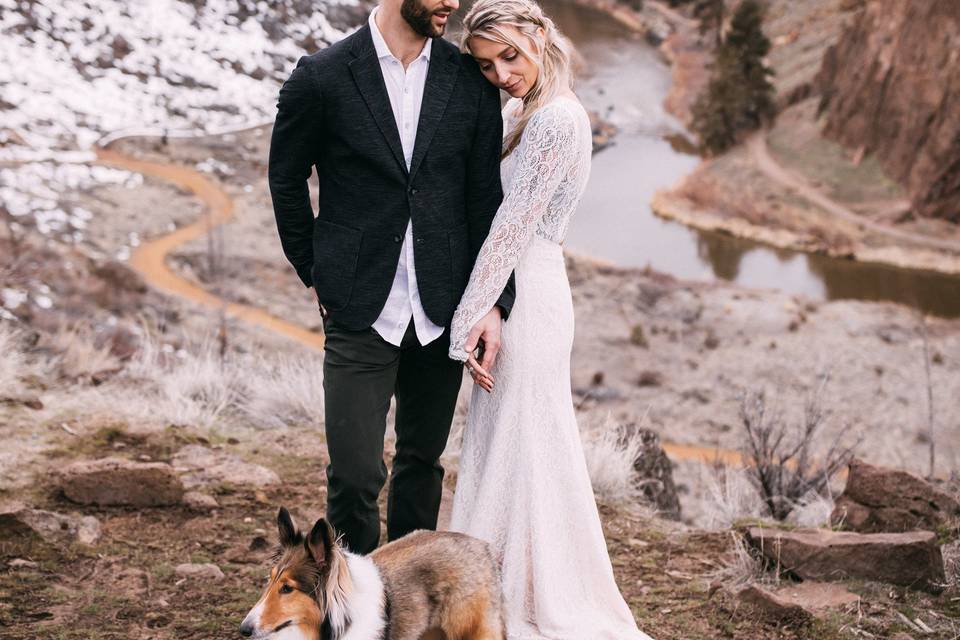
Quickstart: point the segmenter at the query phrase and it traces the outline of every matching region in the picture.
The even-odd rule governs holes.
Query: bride
[[[561,245],[589,175],[592,146],[591,128],[586,112],[571,89],[570,45],[532,0],[479,0],[465,17],[462,48],[476,59],[486,79],[513,97],[504,107],[505,131],[501,169],[505,196],[476,262],[469,283],[452,321],[450,357],[466,362],[475,385],[466,427],[450,528],[489,541],[501,564],[509,639],[513,640],[650,640],[637,626],[615,582],[583,454],[570,391],[570,358],[574,328],[572,302]],[[473,355],[479,333],[474,327],[489,313],[514,270],[517,297],[494,364],[486,371]]]

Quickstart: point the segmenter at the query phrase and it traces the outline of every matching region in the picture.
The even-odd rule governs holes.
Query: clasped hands
[[[465,365],[474,382],[489,393],[493,390],[494,380],[489,373],[501,345],[502,317],[500,308],[496,306],[475,324],[468,335],[465,345],[465,351],[469,354]]]

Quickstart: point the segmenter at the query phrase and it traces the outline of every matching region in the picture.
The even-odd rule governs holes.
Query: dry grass
[[[714,211],[728,217],[736,217],[761,226],[776,226],[769,207],[760,197],[744,197],[742,193],[730,189],[708,172],[701,169],[688,176],[677,190],[677,194],[687,199],[698,209]]]
[[[8,322],[0,322],[0,395],[11,395],[17,391],[21,384],[21,378],[28,372],[28,364],[27,359],[20,346],[21,339],[18,330]]]
[[[324,412],[323,377],[322,359],[311,354],[297,358],[285,357],[278,360],[272,360],[265,356],[253,357],[252,366],[246,367],[248,374],[244,379],[243,392],[238,400],[239,407],[254,424],[267,427],[279,427],[307,423],[314,423],[322,419]]]
[[[624,438],[612,419],[608,416],[599,426],[581,432],[584,452],[588,470],[595,495],[600,502],[612,505],[636,502],[641,494],[635,480],[634,463],[644,446],[639,438]]]
[[[725,530],[730,528],[738,521],[763,517],[768,514],[761,497],[747,469],[721,464],[701,467],[702,480],[708,494],[703,504],[703,522],[699,523],[705,528],[715,530]]]
[[[99,373],[119,368],[120,362],[111,354],[108,346],[98,347],[90,330],[80,324],[61,328],[49,338],[49,346],[56,355],[55,361],[51,363],[61,378],[73,381],[88,379]]]

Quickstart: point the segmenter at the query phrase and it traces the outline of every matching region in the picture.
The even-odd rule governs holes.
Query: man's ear
[[[304,542],[306,550],[318,565],[322,567],[329,565],[336,544],[336,536],[332,527],[324,518],[320,518],[316,522]]]
[[[280,507],[277,518],[279,538],[281,546],[286,547],[290,547],[294,546],[300,541],[301,537],[296,530],[294,523],[288,511],[285,507]]]

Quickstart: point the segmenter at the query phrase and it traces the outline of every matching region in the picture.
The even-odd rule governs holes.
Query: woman
[[[574,326],[572,303],[561,245],[589,175],[592,139],[588,116],[571,89],[569,44],[532,0],[479,0],[465,17],[462,49],[474,56],[487,79],[513,96],[504,109],[505,135],[501,168],[505,197],[477,259],[468,286],[452,321],[450,357],[466,362],[476,384],[464,436],[451,528],[489,541],[501,563],[509,638],[513,639],[590,640],[645,640],[616,586],[582,450],[570,389],[570,358]],[[515,269],[517,298],[509,320],[504,326],[500,351],[490,371],[485,371],[464,345],[470,330],[492,307]]]

